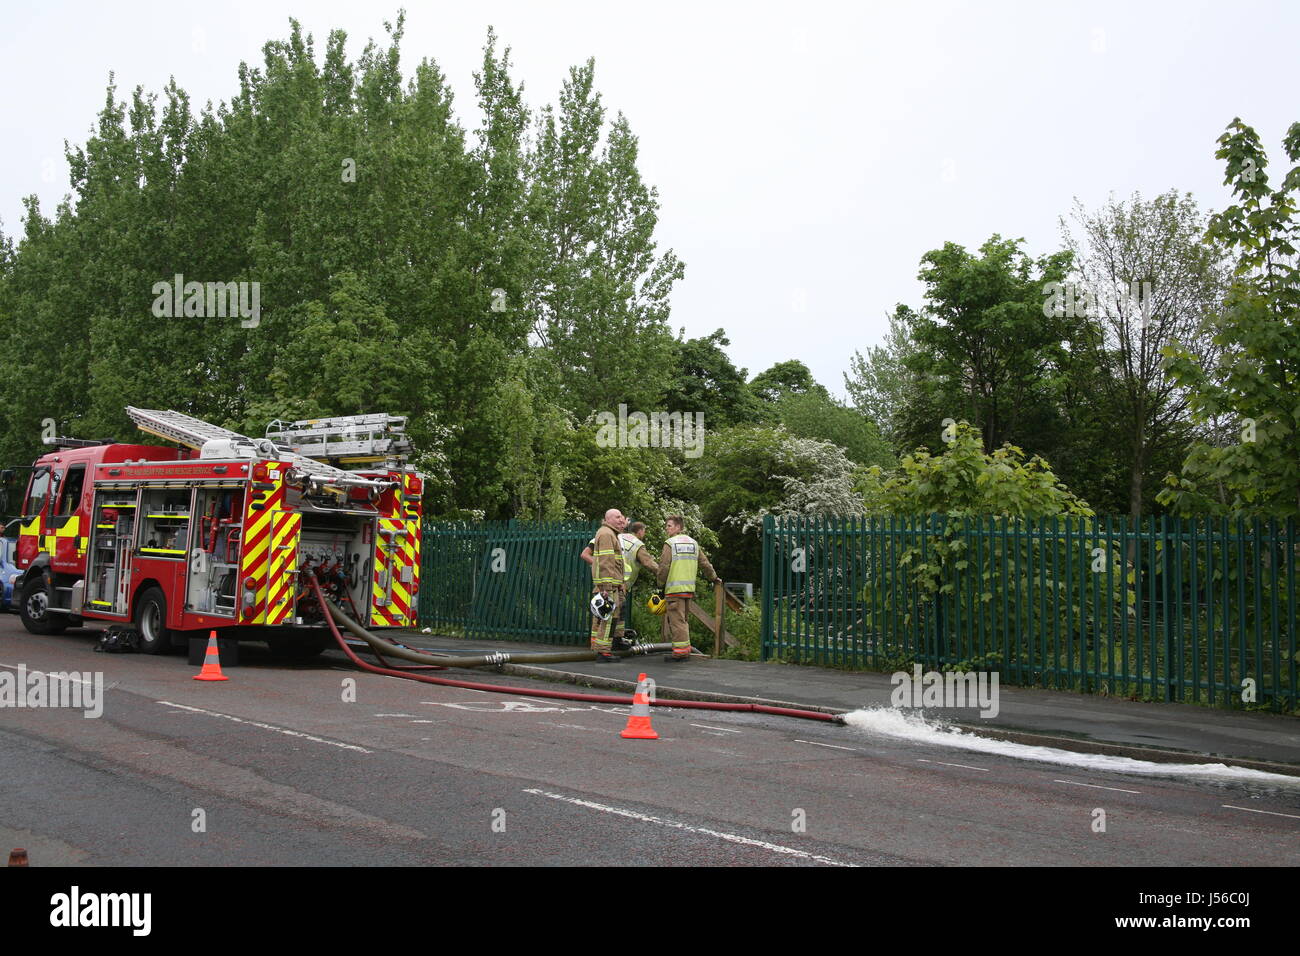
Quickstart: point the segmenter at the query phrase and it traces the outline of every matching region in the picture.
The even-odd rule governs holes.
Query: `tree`
[[[1234,439],[1220,444],[1198,441],[1189,452],[1180,477],[1169,475],[1160,499],[1181,511],[1208,510],[1221,513],[1300,516],[1300,271],[1296,244],[1300,231],[1296,194],[1300,187],[1300,122],[1290,125],[1282,145],[1292,167],[1275,190],[1269,187],[1266,156],[1256,132],[1236,117],[1219,139],[1216,157],[1226,162],[1226,181],[1238,201],[1211,218],[1207,238],[1222,243],[1236,255],[1234,277],[1222,310],[1203,330],[1221,351],[1213,368],[1201,367],[1191,342],[1178,342],[1165,347],[1171,377],[1187,390],[1194,419],[1205,424],[1222,415],[1234,424]]]
[[[400,55],[402,16],[350,61],[343,32],[332,31],[320,62],[311,37],[292,19],[287,37],[266,43],[259,64],[240,64],[230,100],[193,113],[186,93],[170,82],[158,97],[138,89],[121,98],[111,79],[97,123],[83,147],[68,148],[72,198],[47,217],[30,198],[18,242],[0,236],[0,446],[10,463],[37,455],[43,418],[72,434],[134,436],[123,406],[174,407],[218,424],[259,432],[270,418],[379,409],[408,416],[412,441],[431,470],[431,513],[543,516],[568,510],[560,450],[594,404],[625,400],[655,409],[669,385],[675,344],[667,328],[668,295],[682,268],[673,255],[654,250],[658,199],[637,171],[637,143],[624,119],[605,124],[590,64],[572,73],[559,110],[530,111],[491,30],[474,80],[481,119],[471,142],[454,114],[450,87],[435,61],[422,60],[404,77]],[[155,284],[181,274],[185,283],[257,283],[261,321],[249,328],[230,316],[154,314]]]
[[[995,234],[974,256],[953,242],[924,255],[919,276],[926,285],[927,308],[911,322],[914,347],[903,363],[910,373],[938,385],[942,401],[949,409],[946,417],[968,419],[980,428],[986,449],[1044,432],[1053,414],[1056,379],[1069,360],[1069,342],[1077,336],[1078,320],[1070,316],[1043,316],[1043,286],[1064,280],[1070,257],[1065,251],[1034,260],[1019,249],[1024,240],[1005,240]],[[934,422],[922,438],[931,444],[940,430]]]
[[[912,335],[917,316],[908,306],[900,304],[889,316],[889,330],[882,344],[868,348],[866,355],[856,350],[850,361],[850,374],[845,374],[845,385],[857,409],[878,426],[882,435],[898,450],[907,447],[903,436],[916,431],[915,423],[909,425],[906,420],[909,414],[916,415],[928,426],[942,417],[937,407],[927,407],[924,398],[934,394],[935,389],[920,381],[916,374],[910,371],[907,364],[916,347]]]
[[[759,581],[762,563],[761,518],[764,513],[830,513],[857,503],[851,494],[853,465],[840,448],[828,442],[797,438],[780,426],[748,424],[710,433],[705,454],[688,467],[690,486],[706,524],[716,530],[722,553],[715,563],[728,569],[725,574],[729,579]]]
[[[654,408],[670,381],[673,343],[666,323],[672,286],[684,276],[684,267],[671,250],[658,255],[653,237],[658,215],[657,191],[644,185],[636,168],[638,144],[624,115],[618,114],[601,146],[606,113],[594,85],[594,60],[571,70],[560,94],[559,109],[544,107],[538,120],[536,143],[530,155],[530,191],[526,208],[534,233],[534,273],[527,296],[534,319],[533,332],[560,376],[562,404],[579,418],[626,403],[635,408]]]
[[[724,330],[718,329],[708,336],[692,339],[679,339],[676,345],[674,376],[664,398],[667,409],[688,412],[703,412],[706,428],[713,430],[740,423],[757,422],[761,416],[761,407],[746,382],[746,371],[735,367],[723,348],[731,344]]]
[[[1080,347],[1090,352],[1105,373],[1094,377],[1115,417],[1108,422],[1111,444],[1122,444],[1122,460],[1127,463],[1128,512],[1135,521],[1141,516],[1151,478],[1167,473],[1172,455],[1181,454],[1188,438],[1188,392],[1165,372],[1162,350],[1175,341],[1185,342],[1194,361],[1203,368],[1213,362],[1219,349],[1210,339],[1196,336],[1204,316],[1217,311],[1228,282],[1220,251],[1203,241],[1204,223],[1192,196],[1171,191],[1147,202],[1135,194],[1130,203],[1112,200],[1093,214],[1076,202],[1074,217],[1081,235],[1073,236],[1063,218],[1061,224],[1066,247],[1072,252],[1074,285],[1063,287],[1075,307],[1096,325],[1096,335],[1081,337]],[[1057,308],[1067,305],[1063,296],[1053,296]]]
[[[750,389],[757,398],[768,403],[774,403],[787,394],[801,394],[813,391],[819,391],[823,394],[827,394],[825,388],[815,381],[811,372],[803,362],[796,360],[789,360],[778,363],[755,377],[749,383]]]
[[[783,395],[773,404],[776,420],[796,437],[832,443],[840,448],[850,461],[859,465],[872,465],[893,466],[897,460],[873,423],[856,409],[848,407],[829,395],[823,387],[819,385],[811,390]]]

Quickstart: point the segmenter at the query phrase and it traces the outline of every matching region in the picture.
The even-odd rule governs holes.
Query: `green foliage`
[[[1191,433],[1186,392],[1165,373],[1161,348],[1178,340],[1188,344],[1201,367],[1213,361],[1218,348],[1197,329],[1203,316],[1218,309],[1228,282],[1219,245],[1204,241],[1204,220],[1192,197],[1172,190],[1148,201],[1136,194],[1128,202],[1112,199],[1092,213],[1076,202],[1077,240],[1062,220],[1063,237],[1074,256],[1076,306],[1087,306],[1087,333],[1074,343],[1078,358],[1062,408],[1071,425],[1052,461],[1062,464],[1062,475],[1108,513],[1127,511],[1134,520],[1151,509],[1161,476],[1180,462]]]
[[[670,381],[674,345],[667,327],[668,295],[685,270],[671,250],[658,256],[652,235],[657,222],[657,192],[643,184],[636,167],[638,144],[625,117],[618,114],[601,145],[606,113],[594,85],[594,60],[573,68],[560,93],[559,107],[544,106],[537,120],[536,146],[528,160],[531,177],[526,213],[535,233],[533,269],[526,295],[543,353],[561,374],[563,405],[581,418],[594,411],[615,409],[621,401],[633,408],[654,408]],[[621,375],[622,356],[635,356],[635,374]]]
[[[1196,362],[1193,349],[1183,342],[1166,348],[1170,376],[1188,391],[1195,420],[1217,428],[1217,440],[1196,442],[1189,452],[1180,476],[1169,475],[1160,499],[1180,511],[1283,516],[1300,516],[1300,267],[1295,240],[1300,231],[1296,208],[1300,179],[1300,123],[1291,124],[1282,146],[1292,167],[1275,190],[1269,187],[1266,156],[1254,130],[1235,118],[1220,139],[1216,157],[1226,162],[1226,179],[1238,201],[1211,219],[1208,237],[1229,247],[1236,255],[1235,278],[1222,312],[1205,329],[1222,350],[1216,367],[1206,369]]]
[[[724,621],[724,627],[737,641],[737,647],[724,647],[723,658],[753,661],[761,659],[762,626],[762,613],[761,602],[755,601],[745,605],[741,611],[727,610]]]
[[[774,404],[777,420],[793,435],[800,438],[820,440],[839,446],[849,460],[859,465],[896,466],[897,459],[873,423],[856,409],[844,406],[819,386],[815,389],[780,395]]]
[[[1033,434],[1053,407],[1055,378],[1068,363],[1068,344],[1078,320],[1067,317],[1044,317],[1044,286],[1065,277],[1071,256],[1063,252],[1033,260],[1019,249],[1022,240],[1005,240],[995,234],[974,256],[953,242],[923,255],[919,277],[926,285],[927,309],[910,320],[913,347],[904,361],[905,367],[932,390],[931,403],[947,410],[945,417],[968,419],[978,425],[988,448]],[[922,433],[907,436],[912,443],[933,446],[938,423],[932,421]]]
[[[1028,458],[1020,448],[1007,444],[989,454],[984,453],[980,434],[965,421],[949,426],[945,433],[950,440],[943,455],[934,456],[924,448],[902,458],[898,472],[887,474],[877,466],[869,469],[862,475],[859,487],[864,496],[867,513],[882,515],[917,515],[938,514],[984,516],[1040,517],[1061,514],[1088,516],[1093,514],[1087,503],[1065,488],[1040,457]]]
[[[664,397],[667,409],[688,412],[703,412],[706,428],[713,432],[734,424],[758,422],[763,410],[745,380],[745,370],[736,368],[722,348],[730,343],[723,329],[717,329],[708,336],[678,341],[676,345],[675,378]],[[639,367],[639,358],[631,367]]]
[[[860,505],[852,489],[852,465],[840,449],[830,443],[797,438],[780,426],[742,425],[709,434],[706,454],[690,465],[691,490],[706,523],[716,531],[726,562],[719,572],[725,579],[757,583],[761,576],[761,518],[766,513],[835,514],[859,510]]]
[[[845,385],[856,408],[877,425],[882,435],[895,449],[909,447],[906,435],[927,432],[946,415],[939,406],[938,384],[929,376],[911,370],[918,364],[913,357],[917,348],[912,330],[919,317],[906,305],[899,305],[889,317],[889,330],[883,344],[869,348],[866,355],[856,351],[850,361],[851,374],[845,374]]]
[[[816,383],[810,371],[803,362],[796,360],[788,360],[779,363],[754,377],[749,384],[751,391],[761,400],[768,403],[774,403],[786,395],[814,392],[827,396],[825,388]]]
[[[83,147],[68,149],[73,200],[47,219],[32,198],[18,245],[0,236],[0,332],[9,346],[0,358],[0,460],[26,462],[40,453],[40,420],[52,417],[62,432],[138,441],[123,406],[171,407],[256,434],[273,418],[383,410],[409,416],[412,440],[430,474],[430,514],[547,518],[573,511],[565,483],[580,495],[585,464],[560,461],[579,420],[623,400],[654,409],[670,383],[674,344],[667,327],[669,293],[683,270],[673,253],[656,251],[657,196],[639,177],[636,139],[623,116],[607,122],[589,63],[572,71],[556,105],[531,110],[511,77],[511,57],[490,30],[475,82],[481,124],[468,136],[453,113],[451,90],[436,63],[424,59],[404,78],[399,51],[405,26],[400,16],[383,43],[370,42],[354,62],[347,59],[343,32],[330,33],[322,58],[296,21],[285,38],[265,44],[261,65],[242,64],[230,100],[194,113],[186,94],[171,82],[157,98],[137,89],[123,102],[111,82],[94,131]],[[257,282],[261,320],[254,328],[228,317],[165,318],[153,314],[154,284],[181,274],[186,282]],[[637,356],[635,375],[622,375],[622,354]]]
[[[903,458],[898,472],[887,476],[879,467],[866,470],[859,484],[869,516],[915,516],[915,520],[899,542],[891,569],[882,576],[868,577],[858,595],[881,619],[892,619],[891,632],[922,627],[944,629],[942,605],[954,595],[976,593],[980,604],[999,611],[1005,606],[1019,613],[1023,595],[1032,593],[1033,583],[1024,573],[1010,582],[1002,574],[1003,560],[1016,553],[1016,568],[1040,567],[1050,555],[1053,571],[1047,586],[1056,594],[1052,606],[1063,613],[1071,597],[1061,572],[1068,551],[1079,569],[1086,566],[1091,554],[1083,537],[1091,529],[1092,508],[1062,485],[1041,458],[1026,458],[1022,450],[1008,444],[986,455],[978,432],[966,422],[958,422],[945,433],[950,440],[944,454],[935,457],[923,449]],[[972,543],[994,516],[1005,516],[1012,530],[1043,528],[1033,520],[1061,516],[1075,533],[1072,544],[1056,532],[1016,540],[991,535],[986,547],[973,550]],[[1111,579],[1118,593],[1124,582]],[[906,579],[901,587],[894,578]],[[1068,604],[1078,614],[1077,604]]]
[[[943,665],[943,672],[1001,672],[1004,667],[1003,655],[999,652],[992,652],[982,655],[976,655],[968,659]]]

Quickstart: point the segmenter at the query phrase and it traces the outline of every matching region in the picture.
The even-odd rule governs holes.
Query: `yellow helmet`
[[[666,610],[666,601],[660,594],[654,593],[649,598],[646,605],[648,611],[653,614],[658,615],[663,615]]]

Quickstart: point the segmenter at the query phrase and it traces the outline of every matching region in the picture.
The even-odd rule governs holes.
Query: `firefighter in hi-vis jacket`
[[[664,660],[679,661],[688,658],[691,652],[688,621],[689,603],[694,598],[697,573],[702,570],[707,580],[716,585],[720,580],[703,550],[694,539],[684,533],[684,519],[674,514],[667,519],[666,528],[667,539],[662,552],[657,579],[667,602],[665,626],[672,640],[673,650]]]
[[[609,509],[591,545],[593,589],[590,646],[597,656],[596,661],[608,662],[618,660],[611,652],[615,641],[622,645],[621,606],[624,599],[624,557],[619,535],[627,521],[618,509]]]
[[[625,581],[623,612],[621,617],[625,638],[631,642],[639,639],[637,632],[629,628],[634,588],[643,567],[652,575],[657,576],[659,568],[654,559],[649,555],[644,543],[646,526],[643,522],[637,521],[629,524],[626,532],[620,534],[619,538],[623,549]]]

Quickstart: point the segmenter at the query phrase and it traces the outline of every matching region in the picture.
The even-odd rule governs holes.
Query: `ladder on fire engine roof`
[[[285,422],[276,419],[268,426],[266,437],[300,454],[316,459],[329,459],[351,463],[372,463],[403,459],[411,450],[410,439],[404,434],[407,418],[379,413]]]
[[[287,463],[310,478],[325,484],[343,488],[354,487],[384,490],[393,484],[389,481],[367,479],[300,454],[276,444],[268,439],[254,439],[176,411],[143,409],[127,406],[127,414],[141,430],[168,440],[200,450],[207,441],[222,440],[243,444],[265,458]]]

